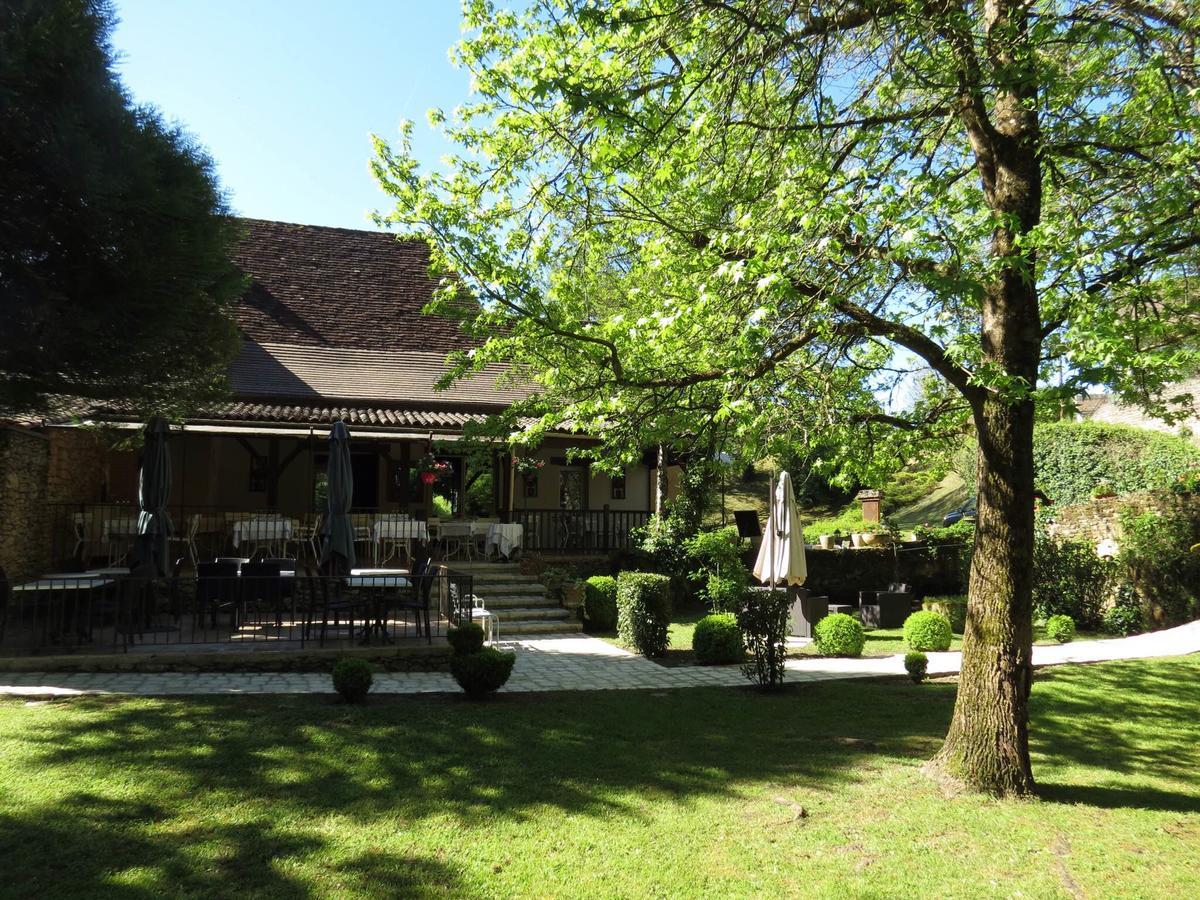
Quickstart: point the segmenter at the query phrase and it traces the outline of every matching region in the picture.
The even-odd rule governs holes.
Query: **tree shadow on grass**
[[[606,692],[545,695],[499,695],[481,704],[459,698],[373,703],[358,708],[311,697],[261,697],[128,700],[89,697],[41,708],[38,724],[22,733],[30,765],[74,774],[82,767],[103,773],[106,781],[152,780],[160,796],[191,796],[199,792],[236,801],[245,796],[309,815],[333,812],[365,821],[382,814],[402,814],[406,819],[452,815],[465,822],[496,814],[518,820],[552,807],[568,812],[638,814],[644,797],[675,799],[735,792],[740,782],[766,780],[832,785],[858,778],[854,766],[863,754],[833,740],[849,738],[883,756],[905,757],[909,739],[937,740],[946,728],[952,693],[921,691],[921,704],[901,699],[912,687],[847,684],[801,685],[774,695],[714,688],[661,692]]]
[[[24,809],[20,814],[0,815],[0,843],[6,863],[0,894],[18,897],[145,898],[163,896],[229,897],[250,895],[277,898],[311,897],[313,885],[289,871],[291,863],[322,853],[328,841],[263,817],[241,822],[186,822],[167,804],[123,801],[87,793],[71,793],[53,803]],[[420,897],[473,895],[451,866],[439,860],[371,851],[326,863],[324,875],[331,893],[350,892],[369,895]]]
[[[304,886],[273,861],[317,856],[333,885],[369,894],[374,883],[411,896],[419,884],[434,892],[466,894],[472,886],[456,880],[453,840],[446,860],[391,855],[374,847],[347,860],[327,829],[310,826],[326,819],[367,830],[436,818],[466,829],[490,819],[547,828],[547,812],[646,819],[649,805],[728,797],[742,803],[747,786],[829,791],[870,781],[884,765],[916,765],[933,755],[948,725],[956,688],[951,684],[840,682],[791,686],[774,694],[724,689],[507,695],[479,704],[459,698],[375,700],[359,708],[318,697],[82,698],[30,708],[0,700],[0,773],[39,785],[16,811],[0,797],[0,848],[7,868],[22,874],[23,895],[60,895],[78,883],[108,886],[113,872],[135,881],[139,866],[150,866],[149,888],[130,887],[124,896],[148,896],[168,878],[184,878],[194,894],[240,889],[279,897],[300,894]],[[1158,665],[1077,668],[1040,674],[1034,692],[1032,735],[1047,799],[1059,802],[1194,811],[1196,798],[1169,789],[1196,765],[1196,666]],[[49,847],[64,869],[45,869]],[[1127,784],[1109,784],[1126,774],[1135,775]]]
[[[1035,776],[1039,775],[1037,756],[1045,760],[1039,779],[1039,794],[1046,800],[1108,808],[1137,808],[1200,812],[1200,789],[1196,788],[1196,772],[1200,762],[1200,724],[1195,713],[1200,704],[1196,661],[1182,658],[1150,662],[1136,660],[1098,665],[1062,667],[1039,672],[1031,702],[1031,750],[1035,756]],[[1145,783],[1149,779],[1193,786],[1190,792],[1175,792]],[[1070,774],[1071,767],[1105,774],[1104,783],[1094,783],[1095,773]]]

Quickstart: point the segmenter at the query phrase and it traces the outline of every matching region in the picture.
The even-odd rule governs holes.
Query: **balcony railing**
[[[605,510],[582,511],[562,510],[513,510],[512,519],[524,527],[524,549],[528,552],[602,554],[618,550],[632,549],[634,545],[634,531],[647,523],[651,514],[647,511]]]

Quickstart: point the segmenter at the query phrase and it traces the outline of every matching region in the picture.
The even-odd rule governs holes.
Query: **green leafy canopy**
[[[817,464],[835,475],[868,477],[961,430],[972,397],[1055,399],[1103,383],[1169,414],[1162,387],[1195,365],[1196,296],[1190,281],[1200,237],[1194,8],[1173,2],[1036,2],[994,22],[977,6],[906,0],[729,3],[716,0],[535,0],[520,14],[481,0],[464,3],[466,36],[453,54],[472,74],[477,98],[451,115],[430,115],[461,150],[441,172],[420,172],[409,148],[410,124],[395,147],[376,137],[374,172],[396,206],[379,220],[430,239],[443,281],[440,308],[461,310],[464,293],[476,299],[466,326],[487,343],[458,360],[460,373],[500,360],[539,384],[540,395],[513,411],[534,421],[519,438],[532,441],[565,424],[605,437],[607,454],[631,459],[641,446],[711,440],[752,452],[817,440],[837,449]],[[1040,334],[1042,377],[1036,385],[991,347],[983,300],[989,286],[1013,277],[1037,284]],[[1041,168],[1037,213],[1017,223],[1004,203],[1004,116],[1027,115]],[[1025,96],[1023,112],[1001,104],[1000,96]],[[1012,252],[994,238],[1012,233]]]

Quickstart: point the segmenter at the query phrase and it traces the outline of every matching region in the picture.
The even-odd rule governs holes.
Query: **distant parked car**
[[[942,526],[949,526],[961,521],[975,521],[977,517],[976,499],[972,498],[967,501],[947,514],[943,519]]]

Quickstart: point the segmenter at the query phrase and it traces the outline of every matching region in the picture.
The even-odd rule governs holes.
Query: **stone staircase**
[[[464,562],[451,560],[448,564],[452,572],[471,575],[473,579],[473,593],[483,599],[485,608],[495,613],[499,622],[501,639],[506,640],[515,636],[578,633],[583,629],[576,616],[546,595],[546,590],[536,576],[521,574],[517,563]]]

